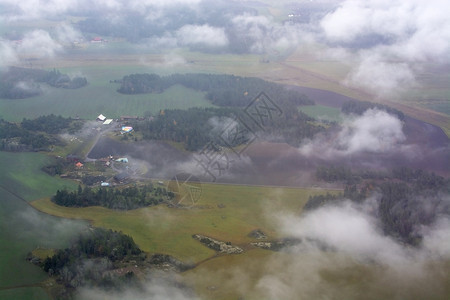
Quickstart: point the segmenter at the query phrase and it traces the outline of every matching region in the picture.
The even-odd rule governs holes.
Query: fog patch
[[[426,227],[421,230],[424,235],[423,244],[424,249],[431,253],[433,255],[442,258],[450,258],[450,243],[447,242],[450,241],[450,219],[447,215],[446,217],[442,216],[435,223],[430,226]]]
[[[345,77],[344,84],[355,87],[362,88],[372,93],[381,97],[387,97],[391,95],[400,93],[408,88],[413,88],[416,84],[415,71],[409,64],[402,62],[386,62],[379,58],[365,58]]]
[[[51,37],[47,31],[41,30],[34,30],[34,31],[26,33],[22,41],[17,48],[18,52],[23,55],[31,55],[38,58],[50,58],[55,56],[58,52],[62,51],[62,46],[58,43]]]
[[[206,24],[204,25],[185,25],[179,29],[176,34],[180,45],[189,46],[201,46],[214,48],[218,48],[227,46],[229,42],[226,34],[224,28],[214,27]]]
[[[163,65],[166,66],[170,67],[184,65],[187,63],[186,59],[181,55],[174,53],[170,53],[163,56]]]
[[[27,207],[26,209],[16,213],[15,217],[13,218],[11,226],[15,226],[14,223],[17,223],[17,228],[24,228],[25,230],[20,231],[19,235],[21,239],[32,239],[39,240],[42,244],[40,246],[55,248],[59,246],[62,240],[68,240],[75,237],[77,235],[83,230],[87,228],[87,223],[82,221],[78,221],[45,215],[31,208]]]
[[[405,253],[402,249],[400,245],[391,238],[384,235],[379,228],[378,220],[370,213],[375,211],[375,199],[369,199],[362,205],[357,205],[348,201],[335,206],[327,206],[312,211],[305,214],[300,218],[292,216],[281,221],[281,232],[285,235],[307,240],[317,241],[328,246],[337,251],[342,252],[361,259],[368,259],[390,264],[397,262],[403,262]],[[300,249],[305,246],[301,244]]]
[[[12,42],[5,41],[1,40],[3,41],[0,41],[0,71],[7,71],[9,65],[16,63],[19,59],[17,54],[11,43]]]
[[[182,286],[178,282],[179,278],[172,274],[167,275],[159,272],[154,272],[147,276],[147,277],[141,288],[132,287],[119,291],[107,291],[97,288],[90,288],[88,287],[80,288],[76,296],[76,299],[90,299],[94,300],[107,299],[116,299],[155,300],[164,300],[168,299],[179,300],[190,300],[199,299],[188,289]]]
[[[83,39],[83,35],[78,30],[74,29],[71,25],[66,23],[63,23],[56,27],[56,37],[58,41],[64,43],[68,44],[72,43],[76,41],[79,41]]]

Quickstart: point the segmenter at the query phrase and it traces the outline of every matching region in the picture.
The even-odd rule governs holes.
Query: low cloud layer
[[[259,14],[253,5],[243,2],[180,0],[164,2],[151,0],[140,1],[103,0],[92,3],[84,0],[48,1],[41,3],[31,0],[16,2],[9,0],[1,0],[4,10],[1,19],[6,24],[11,21],[43,19],[60,20],[62,24],[55,34],[60,44],[78,39],[80,34],[65,23],[65,15],[81,15],[90,16],[99,12],[102,17],[96,18],[105,30],[113,28],[117,31],[126,32],[134,42],[146,40],[146,47],[158,50],[179,47],[188,47],[194,50],[207,51],[218,50],[222,52],[263,54],[269,56],[271,60],[281,60],[300,47],[313,43],[327,44],[330,48],[314,52],[322,59],[336,59],[349,64],[350,70],[341,82],[351,87],[362,89],[379,97],[388,98],[417,85],[417,73],[421,71],[422,63],[450,63],[450,20],[446,13],[450,8],[448,1],[442,0],[423,1],[419,0],[403,1],[343,0],[290,4],[288,12],[310,15],[301,21],[286,16],[280,21],[267,14]],[[3,60],[12,61],[16,59],[4,44],[0,48],[5,54]],[[38,53],[47,55],[52,48],[38,46]],[[98,34],[115,36],[110,31]]]
[[[70,25],[65,23],[63,23],[55,28],[54,36],[45,30],[37,29],[26,32],[19,38],[15,40],[4,40],[0,41],[0,67],[4,68],[13,64],[19,63],[22,58],[45,59],[52,58],[61,53],[64,52],[64,46],[69,45],[73,42],[82,39],[82,34]]]
[[[450,2],[443,0],[420,1],[420,0],[402,1],[347,0],[342,2],[336,10],[328,14],[321,20],[320,25],[326,40],[337,46],[337,50],[347,52],[344,58],[357,64],[347,77],[345,83],[353,87],[363,88],[376,95],[383,97],[387,97],[416,83],[415,76],[418,63],[429,62],[449,63],[450,51],[450,20],[447,15],[446,11],[450,10]]]
[[[177,30],[177,36],[180,44],[190,46],[203,46],[215,48],[216,47],[223,47],[228,45],[228,39],[223,28],[219,28],[206,25],[186,25]]]
[[[300,153],[306,156],[319,156],[327,159],[342,156],[346,156],[363,152],[376,153],[387,153],[399,150],[402,142],[406,139],[403,130],[403,124],[398,118],[384,111],[376,109],[369,109],[362,116],[351,117],[344,122],[341,129],[331,138],[320,135],[316,136],[313,140],[306,143],[300,147]]]
[[[111,292],[96,288],[88,288],[90,287],[81,288],[76,297],[76,299],[89,299],[93,300],[110,299],[114,300],[117,299],[151,300],[164,300],[168,299],[179,300],[198,300],[198,298],[189,290],[180,286],[177,278],[174,274],[154,273],[156,272],[150,274],[143,284],[142,288],[131,287],[124,290]]]

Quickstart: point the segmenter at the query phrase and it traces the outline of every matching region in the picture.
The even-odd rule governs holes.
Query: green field
[[[320,121],[324,120],[325,121],[334,122],[338,122],[336,123],[342,122],[343,118],[340,110],[336,108],[329,107],[320,105],[310,105],[308,106],[303,106],[299,107],[299,111],[300,110],[309,116],[314,118]]]
[[[154,114],[158,113],[162,109],[186,109],[192,107],[203,107],[212,106],[204,97],[204,93],[195,91],[181,86],[174,86],[168,89],[164,93],[158,94],[130,95],[123,95],[116,92],[117,85],[108,83],[101,86],[97,86],[93,84],[83,88],[75,90],[70,90],[58,89],[49,87],[45,94],[37,97],[17,100],[0,99],[0,107],[1,117],[10,121],[20,121],[24,118],[35,118],[42,115],[54,114],[66,117],[78,117],[88,119],[94,119],[101,113],[110,118],[117,118],[123,115],[133,115],[142,116],[147,112]]]
[[[27,288],[20,288],[14,289],[0,290],[0,299],[17,300],[29,299],[38,300],[45,300],[50,299],[50,298],[46,292],[41,288],[37,287],[31,287]]]
[[[87,224],[86,222],[65,220],[36,211],[25,201],[30,201],[53,194],[57,189],[66,188],[73,188],[77,186],[72,182],[49,176],[39,169],[50,160],[47,156],[37,153],[14,153],[0,152],[0,158],[2,162],[0,166],[0,292],[0,299],[48,299],[44,291],[37,287],[29,288],[11,289],[11,287],[35,285],[48,277],[43,271],[25,260],[26,254],[39,246],[47,248],[58,248],[67,246],[70,240],[78,234]]]
[[[58,206],[46,198],[32,202],[33,206],[39,210],[50,214],[67,218],[79,218],[91,220],[93,225],[122,231],[127,234],[131,235],[142,250],[152,253],[164,253],[172,255],[184,261],[198,262],[213,256],[215,252],[203,246],[192,238],[192,234],[202,234],[238,245],[245,245],[253,240],[246,235],[255,229],[260,228],[271,238],[276,238],[275,224],[269,223],[266,217],[266,210],[276,209],[299,212],[310,195],[322,193],[322,191],[306,189],[224,185],[204,184],[203,188],[202,197],[199,204],[201,208],[187,209],[179,209],[169,208],[163,205],[124,212],[110,210],[101,207],[79,208],[70,208]],[[219,209],[218,204],[225,207]]]

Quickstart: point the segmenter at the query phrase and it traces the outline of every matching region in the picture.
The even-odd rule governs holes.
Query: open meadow
[[[201,234],[237,245],[246,245],[255,240],[247,236],[251,231],[258,228],[267,234],[269,239],[279,238],[275,230],[276,225],[268,221],[267,215],[275,211],[288,211],[296,213],[300,213],[309,196],[324,193],[316,189],[278,188],[268,187],[228,185],[224,184],[202,184],[202,195],[196,207],[190,209],[180,208],[170,208],[165,205],[161,205],[129,211],[121,211],[111,210],[101,207],[73,208],[59,206],[51,202],[49,198],[43,198],[32,202],[33,207],[42,212],[65,218],[89,220],[92,225],[121,231],[132,236],[141,249],[150,253],[160,253],[169,254],[183,261],[198,263],[215,255],[214,251],[204,246],[192,238],[192,234]]]

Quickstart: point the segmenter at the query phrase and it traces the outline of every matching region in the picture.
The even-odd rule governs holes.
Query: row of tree
[[[316,171],[316,177],[327,182],[343,182],[348,185],[357,184],[364,180],[399,180],[409,184],[418,191],[423,190],[427,190],[440,189],[446,185],[450,185],[450,181],[447,179],[434,173],[429,173],[421,169],[414,169],[407,167],[397,167],[389,171],[361,170],[353,170],[346,166],[342,165],[333,165],[329,166],[319,166]]]
[[[393,108],[389,106],[382,104],[365,101],[349,101],[347,102],[346,102],[342,105],[341,110],[343,113],[350,114],[362,115],[366,110],[371,109],[376,109],[383,110],[389,113],[397,116],[400,120],[404,120],[406,118],[405,117],[404,113],[399,110]]]
[[[286,89],[283,85],[252,77],[243,77],[231,75],[219,74],[174,74],[161,77],[156,74],[134,74],[123,77],[118,92],[126,94],[134,94],[162,92],[173,85],[178,84],[200,91],[206,92],[206,97],[214,104],[220,106],[224,106],[243,107],[248,105],[259,93],[264,92],[275,102],[280,106],[284,106],[288,103],[295,106],[302,105],[313,105],[314,101],[298,91]]]
[[[77,191],[58,190],[51,200],[55,203],[62,206],[73,207],[102,206],[111,209],[128,210],[155,205],[162,203],[165,197],[174,197],[173,193],[165,191],[166,189],[159,187],[154,187],[151,183],[143,186],[133,186],[120,189],[118,188],[103,188],[93,189],[89,187],[82,188],[80,185]]]

